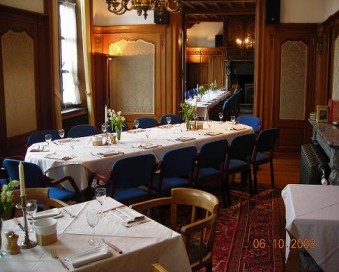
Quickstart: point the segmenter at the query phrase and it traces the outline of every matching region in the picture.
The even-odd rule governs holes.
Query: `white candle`
[[[20,196],[24,196],[26,195],[25,192],[25,184],[24,171],[24,167],[22,162],[20,162],[19,165],[19,173],[20,189]]]
[[[197,92],[199,89],[199,85],[197,83]]]
[[[108,112],[107,105],[105,105],[105,120],[104,118],[105,122],[105,124],[108,120]]]

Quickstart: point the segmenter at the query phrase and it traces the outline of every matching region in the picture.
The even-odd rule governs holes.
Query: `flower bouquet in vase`
[[[116,131],[117,139],[118,140],[122,139],[121,138],[121,135],[122,129],[125,125],[125,117],[121,115],[121,111],[115,112],[115,110],[109,109],[108,108],[108,112],[109,118],[111,122],[112,131],[114,130]]]
[[[196,107],[195,105],[191,105],[185,102],[181,104],[183,118],[185,121],[187,131],[188,130],[190,129],[190,121],[193,120],[196,114]]]

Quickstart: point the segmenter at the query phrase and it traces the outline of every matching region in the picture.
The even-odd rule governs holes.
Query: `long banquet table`
[[[302,247],[306,249],[320,267],[325,271],[338,271],[339,249],[339,186],[306,185],[302,184],[289,184],[282,190],[282,196],[286,209],[286,229],[288,233],[286,233],[286,259],[288,258],[290,249],[299,249]]]
[[[130,130],[122,133],[121,140],[116,144],[105,146],[95,146],[92,144],[91,137],[57,140],[51,143],[47,152],[46,147],[42,148],[45,143],[38,143],[29,147],[24,160],[39,165],[43,172],[52,178],[61,178],[65,176],[69,176],[73,177],[81,192],[87,188],[90,174],[94,172],[107,176],[111,169],[114,162],[123,157],[134,156],[142,154],[154,154],[159,162],[167,151],[186,146],[197,146],[198,152],[202,145],[208,142],[224,138],[231,142],[234,137],[244,134],[253,133],[252,127],[239,124],[233,125],[229,122],[220,123],[215,121],[208,121],[203,123],[203,129],[185,131],[185,124],[159,126],[154,128],[149,129],[150,133],[149,139],[145,135],[145,130]]]
[[[205,120],[209,120],[209,116],[208,111],[215,106],[226,99],[230,96],[231,96],[231,92],[230,91],[218,90],[209,90],[200,98],[199,102],[194,99],[187,99],[186,102],[192,105],[196,103],[196,109],[197,117]]]
[[[75,268],[69,262],[65,262],[69,270],[74,271],[84,271],[149,272],[153,263],[159,263],[169,271],[175,272],[179,271],[183,272],[191,270],[184,243],[181,235],[162,225],[152,220],[147,220],[142,223],[127,227],[123,225],[120,219],[110,214],[118,209],[116,208],[131,209],[108,197],[105,202],[103,209],[106,215],[99,219],[99,223],[95,228],[95,238],[99,241],[104,238],[122,250],[122,254],[120,254],[104,244],[99,245],[105,250],[114,254],[110,257]],[[86,211],[89,209],[95,209],[99,210],[99,203],[95,200],[86,202],[77,204],[60,209],[62,216],[57,219],[57,232],[58,240],[53,244],[46,246],[39,246],[29,249],[21,249],[21,253],[16,255],[6,254],[1,260],[1,271],[11,272],[28,271],[40,272],[53,271],[65,271],[65,269],[59,261],[51,256],[52,249],[63,262],[67,256],[68,257],[80,254],[95,248],[87,243],[91,235],[91,230],[86,220]],[[19,242],[24,241],[24,233],[13,220],[4,221],[2,232],[3,246],[6,240],[4,233],[7,231],[12,230],[19,235]],[[35,232],[30,233],[30,240],[35,241]],[[63,210],[65,209],[77,217],[72,217]],[[17,219],[22,222],[21,218]]]

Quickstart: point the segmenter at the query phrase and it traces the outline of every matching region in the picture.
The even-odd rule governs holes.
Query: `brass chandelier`
[[[166,10],[172,13],[179,13],[181,10],[181,5],[180,0],[106,0],[106,4],[108,5],[108,10],[113,13],[117,15],[122,15],[127,11],[136,10],[139,17],[142,13],[146,21],[147,15],[148,10],[157,10],[158,15],[162,15]]]
[[[247,37],[243,40],[239,38],[236,39],[236,43],[238,47],[249,49],[250,48],[254,48],[255,44],[255,40],[251,37],[251,33],[247,33]]]

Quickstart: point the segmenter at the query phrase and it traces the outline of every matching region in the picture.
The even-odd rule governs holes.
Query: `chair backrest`
[[[82,125],[77,125],[70,128],[67,134],[67,137],[75,138],[80,137],[90,136],[94,135],[98,133],[98,130],[95,126],[87,124],[80,124]]]
[[[249,115],[244,115],[242,116],[238,116],[236,120],[238,123],[250,126],[253,128],[254,133],[258,133],[260,131],[261,127],[261,120],[257,116]]]
[[[255,134],[246,134],[244,135],[240,135],[235,137],[232,141],[230,147],[230,151],[229,158],[232,159],[237,159],[245,161],[249,161],[250,160],[255,142],[256,136]]]
[[[26,188],[44,187],[48,184],[44,181],[44,177],[45,177],[41,169],[38,165],[31,163],[27,162],[23,162],[24,170],[25,184]],[[5,159],[3,162],[3,166],[7,173],[10,180],[19,180],[19,173],[18,168],[20,161],[21,160],[11,159]]]
[[[161,207],[170,207],[169,226],[183,235],[192,270],[195,271],[208,265],[211,265],[213,247],[215,239],[216,222],[219,200],[213,195],[205,191],[189,188],[172,188],[170,197],[159,198],[133,204],[130,207],[140,212],[144,212],[150,217],[155,209]]]
[[[276,142],[278,138],[279,130],[278,128],[271,128],[269,129],[265,129],[259,132],[258,139],[257,137],[257,142],[255,147],[257,152],[273,152]]]
[[[47,188],[26,188],[25,191],[27,200],[33,199],[37,200],[37,204],[44,210],[47,210],[51,208],[61,208],[67,206],[69,206],[64,202],[56,199],[50,198],[49,197],[49,189]],[[13,190],[13,204],[21,203],[20,192],[20,190],[16,189],[18,190]],[[12,215],[12,216],[16,215],[16,211],[14,209]]]
[[[198,159],[199,165],[198,163],[199,168],[216,167],[218,167],[225,161],[226,153],[228,145],[228,141],[225,139],[215,141],[206,143],[202,146],[199,153]]]
[[[153,117],[141,117],[136,119],[140,120],[139,121],[139,127],[137,128],[147,128],[156,127],[157,125],[157,120]]]
[[[47,134],[51,134],[52,136],[52,140],[60,139],[60,137],[57,131],[53,130],[41,130],[34,132],[29,135],[27,139],[27,145],[29,146],[35,143],[41,142],[45,142],[45,135]]]
[[[172,177],[189,176],[192,171],[197,154],[197,150],[195,146],[190,146],[188,147],[180,148],[173,150],[168,151],[164,156],[161,163],[161,177]]]
[[[166,117],[171,117],[171,124],[178,124],[182,122],[181,116],[177,114],[164,114],[166,115],[162,115],[160,119],[160,125],[165,125],[167,124]]]
[[[156,160],[154,155],[150,154],[143,155],[135,156],[119,159],[121,160],[116,161],[112,167],[112,173],[113,177],[112,181],[113,187],[113,196],[114,194],[114,189],[119,188],[125,188],[138,187],[143,185],[147,186],[151,184],[155,170],[155,166]]]

